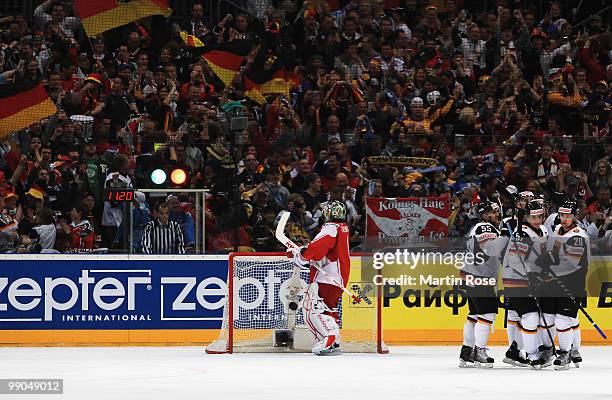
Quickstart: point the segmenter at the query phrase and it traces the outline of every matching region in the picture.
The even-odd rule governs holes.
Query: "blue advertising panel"
[[[86,256],[40,255],[36,257],[30,256],[3,256],[0,260],[0,330],[84,329],[220,329],[225,300],[227,272],[227,256]]]

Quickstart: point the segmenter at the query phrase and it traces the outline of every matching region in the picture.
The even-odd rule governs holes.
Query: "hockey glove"
[[[298,248],[294,248],[289,250],[293,255],[293,262],[302,268],[305,267],[309,266],[309,260],[305,259],[302,255],[302,252],[307,248],[305,247],[302,247]]]
[[[541,268],[542,272],[552,272],[550,266],[559,263],[559,259],[555,256],[553,252],[548,251],[543,253],[537,257],[534,264]]]
[[[528,272],[527,275],[529,281],[529,285],[531,289],[533,292],[537,292],[541,289],[543,282],[543,274],[536,272]]]

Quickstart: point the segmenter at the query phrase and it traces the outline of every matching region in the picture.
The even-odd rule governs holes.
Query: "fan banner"
[[[448,222],[450,214],[449,196],[441,196],[439,197],[405,198],[366,198],[366,238],[369,248],[381,248],[389,246],[404,246],[408,247],[439,243],[445,241],[448,236]]]

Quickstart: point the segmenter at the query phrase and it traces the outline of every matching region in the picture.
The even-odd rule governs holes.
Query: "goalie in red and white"
[[[309,285],[306,290],[303,301],[303,309],[305,322],[317,341],[314,345],[312,351],[316,355],[336,355],[341,354],[337,307],[343,291],[347,284],[350,272],[349,229],[346,223],[347,206],[340,201],[335,200],[328,203],[323,210],[322,215],[324,223],[319,233],[307,246],[290,250],[293,254],[293,261],[301,267],[307,267],[311,262],[318,262],[320,267],[328,276],[322,273],[314,267],[310,267]]]

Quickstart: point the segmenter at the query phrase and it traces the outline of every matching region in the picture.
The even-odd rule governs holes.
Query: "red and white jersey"
[[[346,223],[339,223],[331,222],[323,225],[320,232],[317,235],[308,245],[302,254],[305,259],[315,261],[321,261],[321,268],[332,278],[346,287],[350,272],[350,263],[349,240],[350,234],[349,229]],[[331,280],[319,273],[316,268],[311,267],[310,278],[310,282],[333,284]]]

